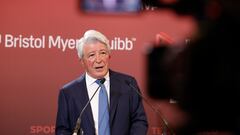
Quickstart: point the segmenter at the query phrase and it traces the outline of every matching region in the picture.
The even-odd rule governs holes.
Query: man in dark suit
[[[106,95],[108,96],[109,112],[109,119],[108,123],[110,127],[109,131],[111,135],[146,135],[148,126],[148,124],[141,98],[136,92],[135,90],[139,90],[136,80],[132,77],[128,75],[116,72],[109,69],[110,49],[109,41],[107,39],[103,34],[97,31],[93,30],[88,30],[80,40],[77,46],[78,54],[80,61],[82,65],[87,72],[77,79],[67,84],[60,90],[58,102],[58,109],[56,123],[56,135],[69,135],[73,134],[73,131],[80,113],[91,97],[93,97],[90,103],[86,108],[82,115],[81,120],[81,124],[80,126],[84,134],[85,135],[107,135],[98,133],[99,129],[100,123],[98,123],[99,119],[98,113],[98,109],[103,107],[98,105],[98,99],[99,89],[95,96],[94,93],[99,86],[95,81],[99,79],[105,78],[105,82],[101,85],[104,85],[106,89]]]

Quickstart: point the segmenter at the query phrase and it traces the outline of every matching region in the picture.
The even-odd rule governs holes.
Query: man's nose
[[[98,54],[96,56],[96,62],[101,62],[102,60],[101,56]]]

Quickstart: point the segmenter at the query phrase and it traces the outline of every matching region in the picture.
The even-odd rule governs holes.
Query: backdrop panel
[[[112,56],[111,67],[112,69],[133,75],[137,80],[143,93],[146,93],[146,63],[145,58],[146,48],[150,46],[152,41],[154,41],[158,33],[163,32],[171,36],[174,41],[179,42],[183,42],[186,36],[193,31],[194,24],[190,17],[180,18],[170,11],[145,11],[138,14],[119,15],[89,14],[84,14],[79,8],[79,1],[75,0],[43,0],[39,1],[27,0],[18,1],[14,0],[1,0],[0,5],[0,64],[1,62],[0,71],[0,124],[1,128],[0,135],[11,135],[16,134],[20,135],[39,134],[54,134],[54,129],[57,107],[57,98],[59,90],[64,84],[78,77],[83,71],[83,70],[78,60],[75,48],[76,40],[79,39],[84,32],[89,29],[96,29],[106,34],[111,41],[112,49]],[[149,134],[160,135],[160,131],[161,121],[151,109],[144,102],[150,124]]]

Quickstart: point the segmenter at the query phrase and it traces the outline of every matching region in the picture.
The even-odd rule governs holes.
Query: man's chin
[[[96,71],[95,73],[95,77],[99,79],[99,78],[103,78],[107,73],[107,72],[103,70],[101,71]]]

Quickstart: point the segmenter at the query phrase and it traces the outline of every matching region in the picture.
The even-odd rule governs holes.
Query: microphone
[[[138,88],[137,88],[127,80],[125,80],[125,83],[133,89],[134,89],[135,92],[147,103],[150,107],[160,118],[163,122],[165,126],[163,130],[163,135],[165,135],[168,133],[165,133],[164,129],[167,129],[165,128],[169,129],[171,135],[175,135],[173,129],[170,128],[168,123],[167,120],[166,120],[158,109],[154,109],[157,108],[153,106],[140,92],[139,90],[138,92]]]
[[[88,101],[82,110],[78,118],[75,126],[74,131],[72,135],[77,135],[77,134],[80,129],[80,135],[83,135],[83,131],[80,127],[81,122],[81,118],[83,113],[87,107],[88,106],[95,95],[96,93],[104,82],[105,82],[105,80],[107,79],[104,78],[100,79],[100,84],[97,89],[96,89],[94,93]]]

